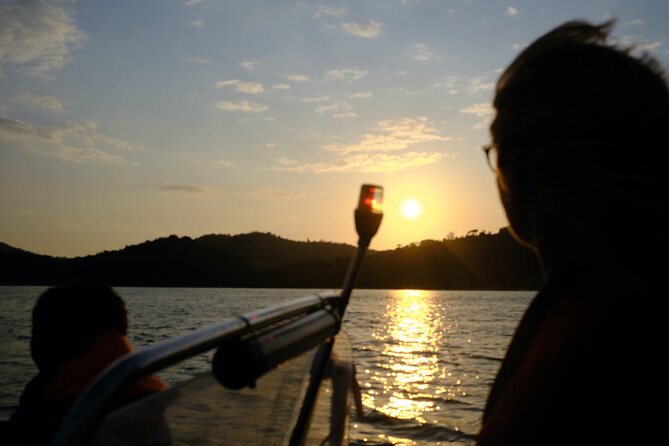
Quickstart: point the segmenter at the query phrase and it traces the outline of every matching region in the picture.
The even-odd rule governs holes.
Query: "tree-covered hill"
[[[34,254],[2,244],[0,251],[0,284],[27,285],[47,285],[79,280],[94,280],[117,286],[200,286],[223,287],[313,287],[336,288],[340,286],[355,248],[349,245],[319,241],[298,242],[285,239],[272,234],[255,232],[241,235],[208,235],[197,238],[170,236],[126,247],[116,251],[106,251],[93,255],[68,259]],[[371,288],[474,289],[535,289],[540,282],[536,261],[532,253],[515,242],[505,229],[496,234],[478,233],[459,238],[437,241],[429,240],[386,251],[369,251],[357,286]]]

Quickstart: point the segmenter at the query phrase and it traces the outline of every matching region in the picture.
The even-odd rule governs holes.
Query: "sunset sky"
[[[29,251],[60,256],[86,255],[173,234],[195,237],[210,233],[271,232],[289,239],[354,243],[353,212],[360,184],[377,183],[386,187],[385,220],[371,248],[386,249],[425,239],[442,239],[450,232],[461,235],[472,229],[495,231],[506,224],[493,179],[480,148],[489,141],[490,103],[496,78],[525,45],[561,22],[577,18],[598,22],[617,17],[616,38],[625,45],[636,44],[669,67],[669,8],[665,0],[615,1],[353,0],[349,1],[195,0],[128,1],[124,0],[0,1],[0,241]],[[399,211],[407,199],[415,199],[423,211],[411,220]]]

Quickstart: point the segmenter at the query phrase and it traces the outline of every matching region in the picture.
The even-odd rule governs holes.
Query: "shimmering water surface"
[[[473,435],[477,432],[486,396],[517,323],[535,293],[528,292],[390,290],[355,290],[344,321],[344,328],[351,339],[358,377],[368,418],[363,421],[353,416],[351,426],[351,444],[390,444],[411,445],[472,444]],[[216,323],[235,315],[322,290],[162,288],[115,288],[127,303],[130,320],[130,339],[135,347],[146,346],[200,327]],[[0,287],[0,420],[9,418],[27,381],[36,373],[29,354],[30,316],[35,301],[44,287]],[[159,374],[169,384],[175,384],[208,367],[209,353]]]

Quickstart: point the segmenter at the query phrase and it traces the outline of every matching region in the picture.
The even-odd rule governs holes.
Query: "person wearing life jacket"
[[[608,42],[613,22],[597,25],[576,21],[563,24],[535,41],[519,54],[498,80],[494,100],[496,115],[490,129],[493,144],[484,148],[496,177],[501,200],[515,237],[536,252],[547,284],[533,300],[517,328],[488,397],[477,445],[507,445],[654,444],[665,437],[663,410],[667,395],[663,363],[667,337],[664,307],[667,244],[666,218],[669,206],[666,158],[669,151],[669,88],[659,64],[647,55],[635,57],[632,49],[622,49]]]
[[[8,444],[27,445],[49,444],[65,416],[75,401],[103,370],[117,359],[131,351],[127,336],[127,311],[123,300],[109,287],[95,284],[82,283],[50,288],[41,295],[34,308],[32,318],[31,354],[39,372],[26,386],[20,398],[19,406],[9,421],[7,428]],[[164,384],[155,376],[149,376],[135,382],[113,405],[117,408],[165,389]]]

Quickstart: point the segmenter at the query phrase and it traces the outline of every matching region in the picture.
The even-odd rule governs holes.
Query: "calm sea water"
[[[486,397],[517,323],[534,294],[530,292],[380,290],[355,290],[343,325],[351,341],[365,407],[370,416],[364,422],[353,417],[351,425],[351,444],[392,444],[407,445],[472,444],[472,437],[478,430]],[[161,288],[116,288],[117,292],[126,300],[130,317],[130,339],[135,347],[146,346],[200,327],[213,324],[239,314],[322,290]],[[36,372],[29,354],[30,318],[33,305],[44,287],[0,287],[0,419],[8,419],[15,408],[24,385]],[[208,366],[209,355],[202,356],[159,374],[169,384],[176,384]]]

